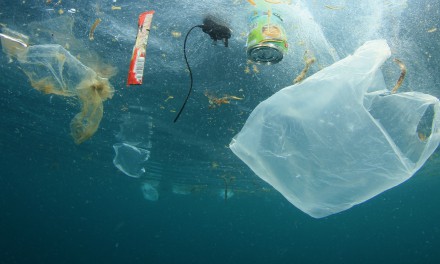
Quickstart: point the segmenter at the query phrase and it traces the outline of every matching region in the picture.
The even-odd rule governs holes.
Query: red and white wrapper
[[[146,50],[152,19],[155,11],[147,11],[140,14],[138,22],[138,31],[135,45],[133,49],[133,52],[130,64],[128,76],[127,85],[138,85],[142,84],[146,54]]]

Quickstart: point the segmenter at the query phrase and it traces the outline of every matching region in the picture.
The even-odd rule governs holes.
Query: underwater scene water
[[[440,263],[440,167],[438,99],[440,95],[440,2],[431,0],[365,1],[331,0],[213,0],[209,1],[95,0],[0,0],[0,151],[0,263]],[[258,48],[252,56],[248,52],[253,45],[248,39],[250,28],[257,26],[264,30],[268,19],[279,28],[269,32],[277,51]],[[365,87],[365,98],[352,101],[366,113],[358,115],[343,102],[352,100],[350,92],[330,93],[338,83],[354,87]],[[355,52],[366,43],[380,39],[385,49],[373,51],[380,64],[355,72],[374,60],[363,53],[357,57]],[[131,64],[134,46],[142,50],[148,32],[145,64]],[[130,66],[143,75],[142,84],[127,86],[127,78]],[[151,24],[138,29],[139,14],[153,10]],[[174,121],[188,93],[192,73],[193,90],[178,120]],[[282,53],[282,61],[267,65],[249,59],[268,60]],[[329,120],[340,120],[343,128],[331,137],[327,128],[340,126]],[[361,126],[364,117],[378,128],[376,132]],[[350,70],[335,72],[335,65],[348,65],[346,58],[351,61]],[[184,44],[188,30],[197,25],[188,36],[185,47],[191,73],[185,63]],[[283,105],[289,91],[294,91],[293,105]],[[396,98],[390,108],[377,107],[388,98]],[[391,152],[382,152],[383,142],[390,142]],[[208,29],[207,16],[218,23]],[[321,110],[324,104],[339,112]],[[295,101],[300,95],[311,100]],[[398,83],[398,93],[390,92]],[[137,43],[138,31],[144,34]],[[321,85],[313,87],[317,79]],[[309,124],[317,124],[313,131]]]

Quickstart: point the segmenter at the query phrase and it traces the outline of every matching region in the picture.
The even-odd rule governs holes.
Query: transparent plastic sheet
[[[124,143],[117,143],[113,145],[113,147],[115,152],[115,156],[113,160],[115,167],[128,176],[138,178],[143,175],[146,171],[144,167],[145,165],[144,163],[149,159],[150,153],[148,150]]]
[[[261,178],[270,184],[294,205],[316,219],[342,211],[367,200],[407,180],[418,170],[435,150],[440,140],[440,107],[438,99],[430,95],[414,92],[391,94],[386,90],[380,67],[390,55],[390,50],[385,40],[368,41],[352,55],[318,72],[301,83],[281,90],[255,108],[242,129],[231,142],[230,149],[241,159]]]
[[[159,194],[158,190],[159,182],[149,180],[151,181],[144,181],[141,185],[141,190],[143,195],[146,200],[151,201],[153,202],[158,200],[159,198]]]
[[[137,106],[130,106],[131,112],[122,116],[122,121],[120,125],[120,130],[116,137],[119,142],[113,145],[115,156],[113,160],[115,167],[128,176],[136,178],[139,178],[145,175],[146,171],[145,167],[150,155],[151,144],[152,128],[153,125],[151,116],[148,115],[143,107]]]
[[[81,112],[74,116],[70,124],[71,134],[74,139],[75,143],[79,144],[90,138],[94,134],[98,128],[103,115],[103,102],[113,96],[114,90],[107,79],[100,77],[91,69],[84,65],[61,46],[56,44],[30,46],[22,53],[17,54],[17,58],[23,70],[29,78],[32,86],[36,89],[47,94],[54,94],[64,96],[77,96],[81,103]]]
[[[81,144],[92,136],[97,130],[103,115],[103,101],[112,98],[114,90],[106,77],[112,77],[115,73],[115,69],[108,65],[99,63],[97,55],[92,52],[84,52],[83,58],[89,58],[89,62],[93,61],[96,69],[102,69],[99,73],[85,65],[69,51],[59,44],[44,44],[27,46],[30,38],[20,33],[4,27],[2,31],[1,40],[3,52],[12,58],[17,59],[22,69],[28,77],[31,84],[35,89],[43,93],[69,97],[77,97],[81,104],[81,112],[75,115],[70,124],[71,134],[76,144]],[[75,39],[72,32],[73,18],[62,17],[54,19],[50,19],[42,23],[29,23],[34,38],[44,43],[57,42],[62,43],[77,52],[80,58],[80,51],[87,50],[81,42]],[[60,25],[59,32],[50,30],[55,25]],[[46,35],[56,36],[50,41]]]

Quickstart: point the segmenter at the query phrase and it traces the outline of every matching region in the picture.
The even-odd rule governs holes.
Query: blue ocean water
[[[344,212],[321,219],[314,219],[297,209],[276,191],[253,174],[227,147],[231,139],[241,128],[254,107],[279,89],[291,84],[292,79],[303,69],[300,63],[303,53],[290,52],[283,62],[270,68],[258,66],[258,72],[246,74],[245,39],[239,34],[246,32],[245,1],[171,1],[167,3],[152,1],[59,1],[31,1],[9,2],[0,0],[0,23],[31,37],[30,44],[58,43],[58,34],[63,34],[68,20],[50,20],[74,17],[73,37],[85,44],[78,44],[78,55],[85,57],[85,50],[96,52],[103,61],[117,67],[118,73],[110,80],[116,91],[114,97],[104,103],[104,116],[95,135],[81,145],[76,145],[70,135],[69,122],[81,107],[77,99],[44,94],[33,89],[17,60],[10,61],[5,53],[0,54],[0,169],[0,263],[438,263],[440,259],[440,205],[440,158],[438,149],[420,171],[406,182]],[[395,55],[403,58],[409,70],[402,90],[417,90],[439,97],[440,34],[439,29],[440,4],[432,1],[399,1],[394,5],[368,1],[358,6],[348,1],[335,1],[331,3],[301,3],[308,9],[339,57],[345,57],[364,41],[373,37],[386,37]],[[195,91],[179,123],[173,124],[173,119],[186,93],[189,81],[182,56],[183,37],[177,38],[171,35],[172,30],[183,34],[206,14],[215,9],[220,15],[229,16],[234,35],[227,50],[218,43],[216,47],[201,33],[194,33],[188,43],[190,62],[193,66]],[[143,145],[152,153],[141,178],[129,177],[117,169],[112,162],[115,154],[112,146],[121,141],[121,130],[125,121],[131,129],[141,122],[149,126],[139,128]],[[136,32],[136,21],[139,13],[149,9],[156,10],[147,52],[144,85],[126,88],[126,74]],[[289,43],[307,42],[325,67],[332,62],[331,53],[320,50],[320,39],[308,36]],[[245,99],[211,109],[205,91],[221,96],[231,94]],[[147,201],[140,188],[145,180],[158,181],[159,200]],[[191,186],[189,195],[178,195],[172,191],[176,182]],[[89,29],[97,17],[104,19],[96,29],[94,42],[88,39]],[[224,200],[225,181],[229,181],[233,196]],[[54,34],[52,39],[43,38],[43,27]],[[76,40],[67,39],[73,54]],[[393,83],[398,75],[397,69],[391,75],[389,82]],[[344,8],[340,10],[325,8],[327,4]],[[388,8],[376,21],[377,11]],[[309,29],[307,24],[299,24],[299,29]],[[120,6],[122,10],[112,10],[111,5]],[[349,21],[354,15],[358,21]]]

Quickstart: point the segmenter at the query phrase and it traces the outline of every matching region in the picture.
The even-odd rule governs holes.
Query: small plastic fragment
[[[94,32],[96,28],[100,23],[102,20],[99,18],[97,18],[91,28],[89,34],[89,38],[90,40],[94,40]]]
[[[401,74],[396,84],[391,91],[392,94],[396,93],[398,89],[399,89],[403,82],[406,74],[406,67],[403,62],[398,59],[395,58],[393,61],[398,65],[401,71]]]

